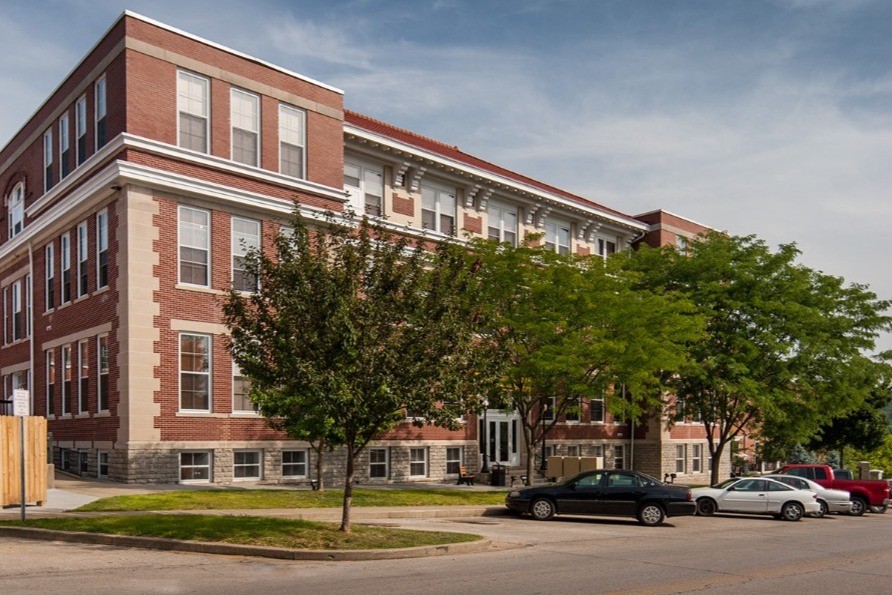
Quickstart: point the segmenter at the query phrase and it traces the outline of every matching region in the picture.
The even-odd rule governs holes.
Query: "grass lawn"
[[[312,491],[306,490],[270,490],[266,489],[222,490],[207,490],[169,491],[140,495],[118,496],[101,499],[81,507],[77,511],[145,511],[176,510],[233,510],[307,508],[336,508],[342,506],[343,490]],[[449,490],[380,490],[359,488],[353,491],[353,507],[408,506],[489,505],[503,505],[506,492],[493,492]]]
[[[19,521],[1,521],[0,525],[134,536],[141,536],[288,548],[330,550],[401,548],[475,541],[481,538],[477,535],[459,533],[420,531],[368,526],[353,524],[351,534],[340,533],[336,524],[296,520],[241,516],[190,515],[143,515],[85,518],[45,518],[28,520],[24,525]]]

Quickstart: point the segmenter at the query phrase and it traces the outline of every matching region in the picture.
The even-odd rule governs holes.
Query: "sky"
[[[125,8],[345,90],[345,107],[459,147],[467,152],[632,215],[661,208],[736,235],[756,235],[771,245],[796,242],[805,265],[870,287],[882,299],[892,298],[892,268],[887,264],[892,216],[892,0],[293,0],[153,0],[0,0],[0,143],[4,145],[116,19]],[[892,335],[882,336],[878,347],[892,350]]]

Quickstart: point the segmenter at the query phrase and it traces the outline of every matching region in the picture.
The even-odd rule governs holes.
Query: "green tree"
[[[463,413],[479,409],[479,390],[484,383],[474,359],[482,347],[473,330],[477,319],[472,301],[479,293],[465,250],[445,243],[432,251],[411,247],[405,238],[397,237],[363,219],[358,226],[338,225],[330,215],[321,229],[311,230],[295,215],[292,233],[278,235],[273,255],[252,250],[246,258],[246,270],[260,281],[255,293],[230,292],[222,310],[231,333],[230,347],[234,360],[252,383],[251,396],[261,412],[295,437],[313,440],[332,447],[342,446],[346,451],[344,494],[341,531],[349,532],[355,462],[369,441],[404,420],[408,409],[417,422],[456,428]]]
[[[862,450],[851,447],[845,447],[845,460],[851,461],[850,465],[856,464],[861,461],[870,461],[872,469],[883,470],[885,478],[892,477],[892,434],[886,436],[882,444],[878,448],[870,450]]]
[[[633,292],[632,285],[638,274],[618,266],[624,254],[606,264],[598,257],[568,257],[525,243],[518,247],[481,240],[472,243],[472,251],[481,275],[487,325],[481,332],[481,341],[490,346],[498,364],[500,381],[489,401],[518,414],[527,455],[527,482],[533,478],[534,454],[555,423],[566,411],[578,408],[581,399],[600,398],[621,384],[634,399],[607,398],[608,408],[615,412],[621,410],[626,419],[635,419],[649,412],[661,393],[661,374],[679,368],[685,355],[679,343],[695,339],[700,330],[697,317],[688,315],[690,304],[645,290]]]
[[[879,299],[863,285],[846,285],[844,280],[797,264],[798,249],[790,243],[773,252],[761,239],[714,233],[689,244],[686,255],[669,248],[639,250],[629,264],[641,274],[641,288],[664,289],[681,292],[694,302],[707,322],[707,334],[688,346],[689,362],[672,381],[674,392],[683,399],[687,410],[703,419],[712,460],[711,482],[719,481],[718,468],[724,449],[741,431],[758,431],[763,442],[777,440],[790,445],[810,439],[823,421],[859,407],[872,388],[863,378],[863,354],[874,350],[877,333],[890,328],[890,318],[884,313],[892,303]]]

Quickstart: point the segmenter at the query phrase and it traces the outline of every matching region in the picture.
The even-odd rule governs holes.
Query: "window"
[[[76,153],[76,161],[77,165],[81,165],[87,158],[87,147],[86,143],[87,139],[86,124],[86,97],[81,97],[77,102],[75,108],[75,121]]]
[[[22,300],[22,281],[17,281],[12,284],[11,290],[12,336],[12,342],[20,340],[24,337],[24,326]]]
[[[389,460],[387,448],[369,448],[369,477],[372,479],[387,479],[389,475]]]
[[[88,257],[88,246],[87,223],[86,220],[77,226],[77,258],[78,298],[87,295],[88,291],[88,269],[87,265]]]
[[[50,349],[45,352],[46,368],[46,411],[47,417],[55,414],[54,400],[55,388],[56,367],[55,366],[55,353],[53,349]]]
[[[593,446],[593,456],[596,457],[603,457],[604,455],[604,445],[600,444]]]
[[[624,445],[618,444],[613,446],[614,456],[614,468],[619,469],[624,469]]]
[[[383,206],[383,166],[345,162],[344,167],[344,180],[345,190],[350,194],[350,206],[355,213],[360,215],[365,214],[373,216],[381,216]]]
[[[89,365],[88,340],[81,340],[78,344],[78,359],[79,377],[78,400],[79,404],[78,409],[79,413],[87,412],[89,408],[88,400],[89,378]]]
[[[43,139],[44,171],[44,184],[45,192],[50,190],[54,184],[53,179],[53,154],[54,150],[52,129],[51,128],[45,132]]]
[[[45,246],[45,310],[49,311],[53,309],[55,304],[54,297],[54,244],[50,243]]]
[[[32,309],[32,285],[30,274],[24,277],[24,295],[25,311],[24,316],[25,336],[30,337],[32,331],[31,327]]]
[[[8,238],[11,239],[23,231],[24,223],[24,183],[20,181],[13,189],[7,199],[8,211]]]
[[[304,449],[302,450],[284,450],[282,453],[282,476],[287,478],[304,477],[308,475],[307,471],[308,461],[308,451]]]
[[[279,163],[281,173],[292,177],[305,178],[305,129],[306,115],[304,111],[284,104],[279,104]]]
[[[573,457],[577,457],[580,456],[580,447],[577,445],[569,445],[567,448],[567,456]]]
[[[675,400],[675,405],[674,420],[679,423],[684,423],[686,415],[686,403],[684,398],[677,396]]]
[[[232,159],[243,164],[254,166],[259,166],[260,136],[260,100],[258,96],[239,89],[231,88],[230,113],[232,149]]]
[[[209,286],[210,224],[210,215],[207,211],[181,206],[179,210],[179,230],[180,282],[193,285]]]
[[[189,482],[209,482],[211,477],[210,470],[211,453],[206,451],[198,452],[184,452],[180,453],[180,481]]]
[[[591,422],[596,423],[604,423],[605,419],[605,401],[603,397],[596,399],[591,399],[590,405],[591,411]]]
[[[421,189],[422,195],[422,228],[429,229],[445,234],[455,235],[456,199],[455,190],[432,186],[422,185]]]
[[[251,450],[253,451],[234,451],[233,456],[233,473],[234,479],[257,480],[261,478],[261,451]]]
[[[446,474],[451,475],[456,475],[460,474],[460,468],[463,464],[462,451],[462,447],[446,447]]]
[[[419,477],[427,476],[427,447],[417,447],[415,448],[410,448],[409,476]]]
[[[209,83],[208,79],[183,71],[179,71],[177,81],[178,127],[178,142],[180,147],[204,153],[209,152]]]
[[[603,239],[598,239],[598,254],[605,258],[615,253],[616,251],[616,244],[614,241],[610,241]]]
[[[62,304],[67,303],[71,301],[71,295],[72,291],[71,284],[71,259],[70,236],[67,232],[61,238],[62,295]]]
[[[513,246],[517,245],[517,230],[518,220],[516,207],[509,206],[496,203],[489,203],[487,208],[488,218],[488,238],[500,242],[506,242]]]
[[[546,222],[545,227],[545,245],[548,250],[555,251],[563,255],[570,255],[570,224],[561,222]]]
[[[95,83],[95,146],[97,151],[107,143],[106,117],[107,113],[107,85],[106,78],[104,75]]]
[[[675,468],[675,472],[679,474],[684,474],[686,471],[686,445],[676,445]]]
[[[97,459],[97,473],[98,477],[103,478],[107,478],[109,474],[109,453],[106,451],[99,451]]]
[[[702,444],[692,444],[692,456],[691,467],[692,473],[702,473]]]
[[[233,400],[232,408],[233,412],[255,412],[258,408],[250,399],[250,383],[248,379],[242,375],[241,371],[234,360],[232,363],[232,370],[233,376],[232,380]]]
[[[687,254],[687,246],[688,242],[686,237],[680,235],[676,235],[675,242],[675,247],[678,252],[682,254]]]
[[[59,143],[60,165],[60,180],[65,178],[70,172],[71,167],[70,162],[70,142],[69,115],[66,113],[60,117],[59,124]]]
[[[581,416],[582,406],[581,400],[577,400],[577,401],[566,408],[565,415],[565,420],[569,422],[577,422],[581,420]]]
[[[549,421],[553,420],[555,415],[556,401],[556,397],[547,397],[544,401],[544,405],[545,409],[543,413],[543,418]]]
[[[98,411],[107,411],[109,408],[109,364],[108,335],[101,335],[97,337],[97,356],[98,378]]]
[[[72,368],[71,351],[71,345],[62,345],[61,356],[61,363],[63,371],[62,398],[62,414],[66,415],[71,413],[72,381],[73,372]]]
[[[210,350],[211,340],[210,336],[204,335],[180,334],[180,410],[210,411]]]
[[[259,248],[261,229],[260,222],[248,219],[232,217],[231,242],[232,266],[232,284],[234,289],[247,292],[255,292],[258,288],[258,282],[256,277],[246,270],[246,256],[250,250]]]
[[[103,208],[96,216],[96,255],[97,277],[96,281],[97,289],[108,286],[108,211]]]

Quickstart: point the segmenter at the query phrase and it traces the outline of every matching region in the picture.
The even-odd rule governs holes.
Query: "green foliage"
[[[800,251],[791,243],[772,251],[756,237],[738,237],[714,233],[689,245],[686,256],[670,248],[638,251],[630,265],[641,274],[640,287],[676,291],[690,298],[706,321],[706,334],[688,346],[689,362],[673,380],[673,387],[690,412],[699,414],[706,426],[714,465],[712,481],[717,481],[717,466],[723,448],[743,430],[758,430],[763,441],[791,445],[811,438],[824,420],[846,414],[864,404],[872,388],[868,371],[874,363],[863,355],[873,350],[878,332],[890,329],[890,317],[884,313],[892,303],[879,299],[863,285],[846,285],[843,280],[795,263]]]
[[[847,446],[844,451],[844,459],[848,468],[854,469],[857,465],[859,461],[869,461],[873,469],[883,470],[885,479],[892,477],[892,435],[887,435],[880,447],[872,450],[861,450]]]
[[[793,448],[788,458],[788,462],[794,464],[814,464],[818,462],[817,457],[810,451],[800,444],[796,444]]]

